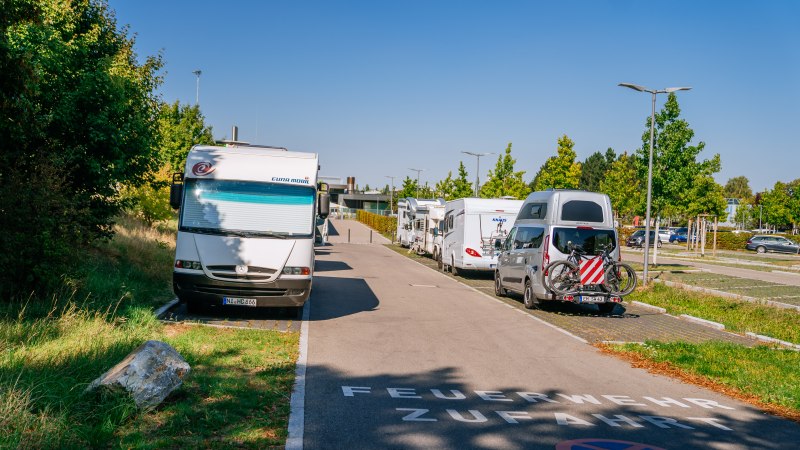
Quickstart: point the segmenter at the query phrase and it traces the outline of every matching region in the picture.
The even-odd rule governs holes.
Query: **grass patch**
[[[152,316],[152,310],[174,296],[171,291],[171,268],[174,251],[174,224],[158,229],[150,228],[132,218],[120,218],[114,240],[96,245],[76,264],[73,273],[63,276],[64,284],[58,292],[0,303],[0,448],[76,448],[99,447],[152,448],[212,448],[280,446],[285,441],[298,340],[298,333],[162,325]],[[83,395],[84,387],[148,339],[164,340],[174,346],[193,367],[183,386],[154,411],[139,413],[127,396]]]
[[[693,344],[678,342],[666,343],[646,341],[645,345],[604,345],[600,347],[605,351],[619,355],[632,362],[635,367],[645,368],[653,372],[680,378],[685,381],[715,390],[758,406],[774,414],[800,421],[800,373],[797,369],[800,365],[800,352],[761,346],[750,348],[730,343],[712,342]]]
[[[625,300],[635,300],[666,309],[668,313],[675,315],[686,314],[725,324],[728,330],[742,333],[751,332],[768,336],[800,344],[800,315],[797,311],[766,306],[755,303],[723,298],[670,287],[659,284],[654,284],[644,289],[638,289]]]

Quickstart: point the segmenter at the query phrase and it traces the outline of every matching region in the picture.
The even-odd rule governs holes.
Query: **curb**
[[[664,308],[655,306],[645,303],[637,301],[632,301],[631,304],[646,308],[651,309],[663,314],[666,314],[667,310]]]
[[[722,331],[725,330],[725,325],[723,324],[707,320],[684,314],[680,314],[679,318],[696,323],[720,330]]]
[[[746,332],[745,334],[750,337],[757,340],[762,342],[773,343],[781,345],[789,348],[796,351],[800,351],[800,345],[770,337],[768,336],[760,335],[750,332]]]
[[[180,302],[177,298],[174,298],[153,312],[157,320],[161,320],[163,315],[170,309],[174,306]]]
[[[794,309],[800,311],[800,305],[795,305],[747,296],[712,289],[693,286],[675,282],[657,279],[653,279],[654,282],[661,283],[667,286],[679,288],[691,291],[699,292],[729,298],[755,303],[762,304],[778,308],[787,309]]]

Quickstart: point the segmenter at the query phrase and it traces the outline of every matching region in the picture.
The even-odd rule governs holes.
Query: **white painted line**
[[[432,288],[436,288],[439,286],[434,285],[416,284],[409,284],[409,286],[413,287]]]
[[[296,366],[296,375],[295,382],[290,401],[290,412],[288,430],[288,435],[285,447],[288,450],[303,450],[304,424],[305,383],[308,349],[308,328],[311,305],[310,297],[303,310],[299,348],[299,354]]]
[[[715,322],[685,314],[681,314],[679,317],[682,319],[686,320],[706,326],[708,326],[720,330],[724,330],[726,325],[719,323]]]
[[[167,311],[179,302],[178,298],[174,298],[153,312],[156,318],[156,319],[160,319],[161,316]]]
[[[631,303],[638,306],[650,309],[652,309],[661,313],[665,313],[667,312],[665,308],[655,306],[645,303],[637,301],[632,301]]]

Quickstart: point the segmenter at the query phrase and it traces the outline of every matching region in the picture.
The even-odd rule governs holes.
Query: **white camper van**
[[[300,308],[308,298],[312,287],[316,217],[327,216],[329,205],[328,193],[318,193],[317,174],[319,166],[317,154],[292,152],[276,147],[254,146],[243,143],[228,143],[227,147],[213,146],[195,146],[189,151],[184,174],[174,174],[171,196],[172,206],[180,209],[173,277],[173,290],[190,311],[207,307],[224,308],[232,306]]]
[[[397,232],[397,239],[401,246],[414,249],[419,253],[433,253],[434,238],[438,236],[438,224],[443,216],[444,199],[426,199],[404,198],[398,201]]]
[[[544,269],[552,262],[566,259],[570,252],[569,243],[579,246],[590,255],[599,254],[605,245],[613,245],[611,256],[615,261],[620,259],[619,247],[610,199],[606,194],[572,190],[549,190],[530,193],[520,210],[513,228],[502,246],[495,275],[495,291],[497,295],[505,295],[509,290],[524,295],[524,304],[528,309],[540,305],[542,301],[556,300],[582,302],[582,296],[558,297],[546,286]],[[587,296],[586,300],[597,304],[602,312],[607,313],[612,311],[621,298],[599,293],[595,296]]]
[[[499,251],[496,247],[496,242],[505,240],[515,221],[518,212],[523,204],[523,200],[466,198],[448,201],[445,206],[445,217],[443,223],[443,235],[442,250],[439,256],[440,266],[456,275],[460,269],[479,270],[495,270]]]

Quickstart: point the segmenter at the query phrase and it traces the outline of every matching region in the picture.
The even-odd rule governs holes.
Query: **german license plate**
[[[603,296],[581,296],[580,301],[582,303],[604,303],[607,299]]]
[[[255,298],[226,297],[223,297],[223,305],[251,306],[256,307],[257,303]]]

